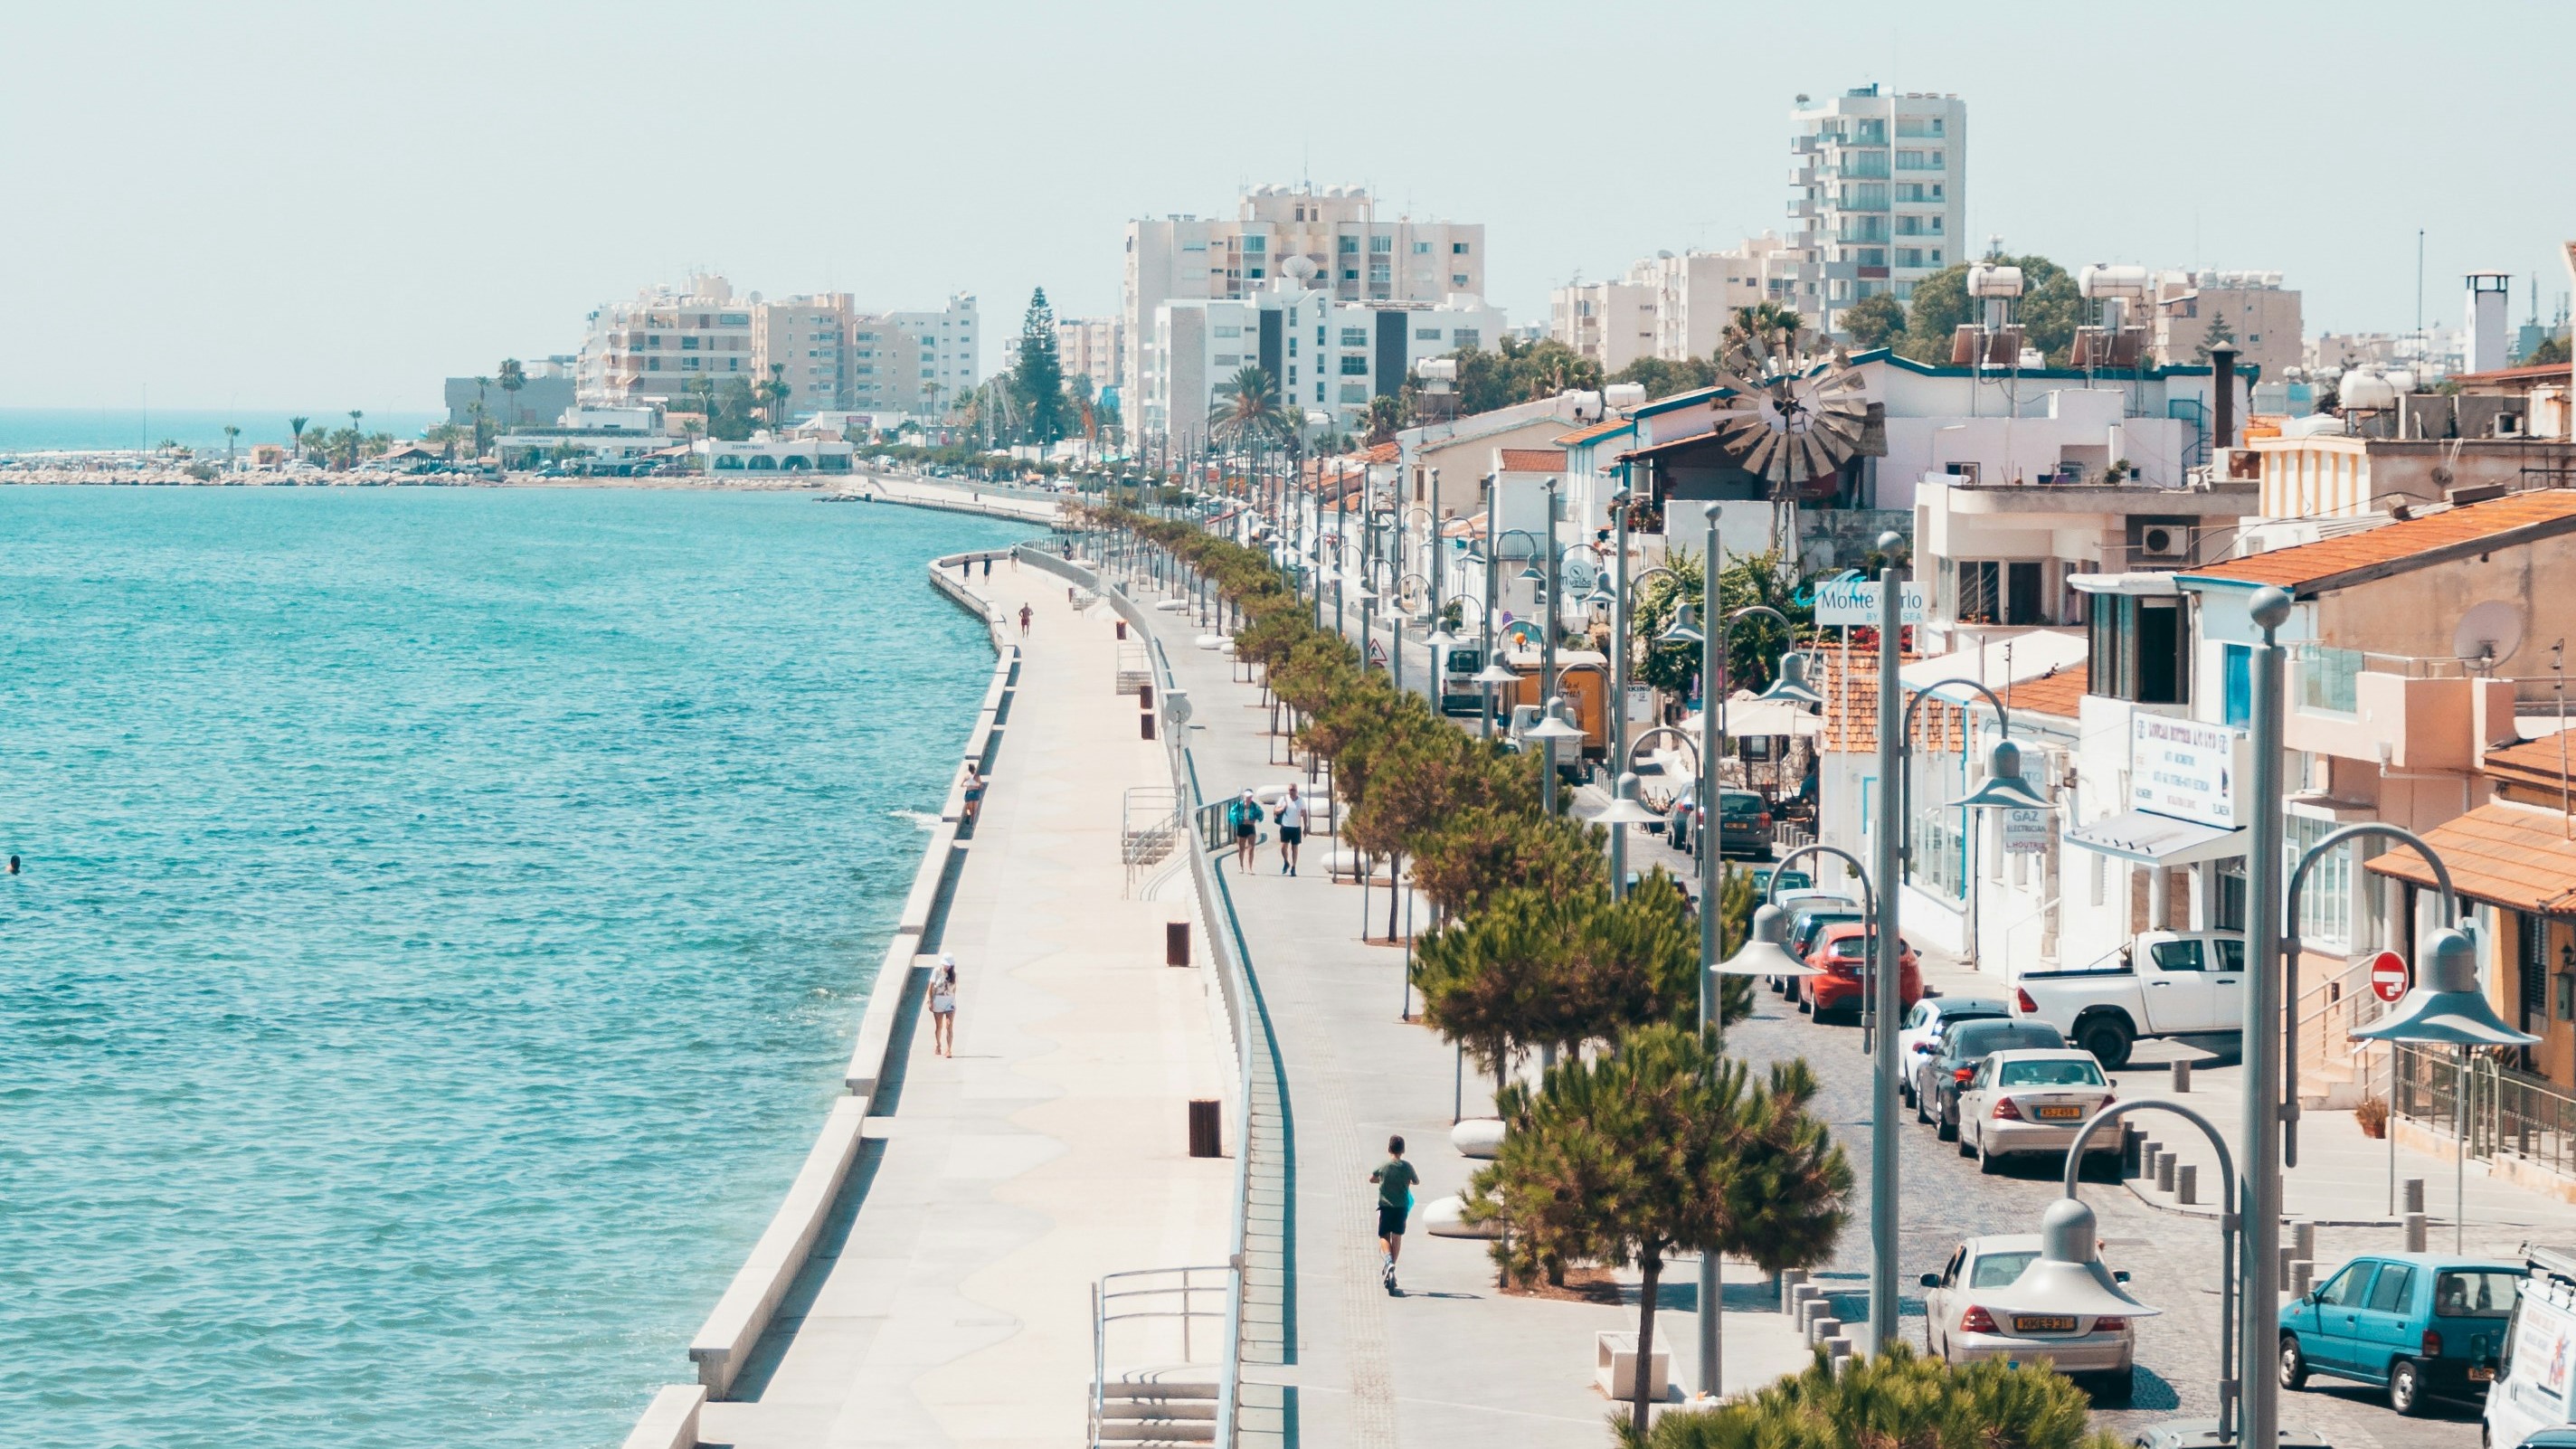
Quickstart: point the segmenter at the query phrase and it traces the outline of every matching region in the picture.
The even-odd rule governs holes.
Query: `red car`
[[[1873,934],[1867,923],[1855,921],[1827,925],[1820,933],[1805,963],[1823,974],[1798,978],[1800,1006],[1820,1019],[1830,1012],[1847,1012],[1857,1022],[1863,1005],[1865,955],[1875,950]],[[1900,937],[1900,1011],[1910,1010],[1923,994],[1917,953]]]

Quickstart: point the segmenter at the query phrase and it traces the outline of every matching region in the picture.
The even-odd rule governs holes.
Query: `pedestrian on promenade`
[[[968,761],[964,767],[964,790],[963,819],[966,824],[973,825],[977,819],[986,784],[973,761]]]
[[[1229,818],[1237,853],[1238,873],[1249,873],[1253,866],[1259,823],[1262,812],[1251,788],[1247,787],[1229,809]]]
[[[1069,585],[1067,589],[1068,601],[1069,607],[1075,603],[1075,588]]]
[[[1391,1296],[1399,1292],[1396,1274],[1401,1245],[1412,1204],[1412,1188],[1421,1180],[1413,1166],[1404,1160],[1405,1142],[1401,1135],[1392,1135],[1388,1141],[1389,1160],[1373,1171],[1370,1180],[1378,1185],[1377,1232],[1383,1247],[1382,1278],[1386,1290]]]
[[[1300,795],[1296,784],[1292,782],[1275,816],[1280,832],[1282,874],[1296,876],[1299,850],[1303,835],[1306,805]]]
[[[982,577],[990,579],[992,559],[988,554],[982,561]]]
[[[1029,635],[1031,622],[1033,616],[1031,608],[1024,603],[1019,615],[1021,636],[1025,638]]]
[[[930,984],[930,1005],[934,1020],[934,1050],[937,1055],[953,1057],[953,1040],[957,985],[957,970],[953,955],[942,952]]]

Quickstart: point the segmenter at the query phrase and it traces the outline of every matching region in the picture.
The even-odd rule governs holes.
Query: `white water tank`
[[[1647,400],[1647,388],[1641,383],[1615,383],[1607,386],[1603,392],[1604,401],[1609,408],[1623,412],[1631,411],[1644,405]]]
[[[2373,410],[2395,407],[2399,391],[2389,378],[2371,372],[2357,370],[2343,374],[2339,381],[2338,395],[2342,408]]]
[[[2087,299],[2114,298],[2142,299],[2150,294],[2151,283],[2148,271],[2143,266],[2095,264],[2083,267],[2079,273],[2079,293]]]
[[[1979,263],[1968,268],[1967,291],[1972,298],[2017,298],[2023,294],[2024,282],[2022,270],[2016,266]]]

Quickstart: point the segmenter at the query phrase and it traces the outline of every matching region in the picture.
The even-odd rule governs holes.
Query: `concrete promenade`
[[[939,949],[954,953],[962,973],[955,1056],[934,1055],[930,1021],[916,993],[900,1015],[887,1073],[868,1109],[862,1155],[811,1259],[727,1399],[706,1403],[696,1438],[751,1449],[892,1445],[1063,1446],[1082,1442],[1093,1364],[1089,1285],[1107,1272],[1225,1262],[1233,1164],[1187,1156],[1186,1101],[1232,1097],[1235,1078],[1209,972],[1164,966],[1165,923],[1193,915],[1185,873],[1157,899],[1130,899],[1120,847],[1122,797],[1129,788],[1170,786],[1163,746],[1139,738],[1136,700],[1114,693],[1116,651],[1106,611],[1076,615],[1058,578],[1004,559],[970,582],[1013,622],[1024,601],[1036,611],[1020,674],[993,776],[937,940],[924,942],[912,989]],[[1113,1339],[1112,1367],[1179,1360],[1177,1327]],[[1215,1358],[1214,1331],[1202,1328],[1198,1358]],[[1229,1151],[1238,1112],[1224,1106]]]
[[[1550,1300],[1498,1293],[1484,1243],[1409,1235],[1397,1298],[1379,1287],[1370,1173],[1392,1132],[1406,1136],[1426,1201],[1462,1190],[1474,1167],[1448,1143],[1456,1103],[1470,1116],[1491,1114],[1490,1091],[1429,1028],[1405,1020],[1404,948],[1362,943],[1362,888],[1330,881],[1321,862],[1330,842],[1312,841],[1299,877],[1281,876],[1277,844],[1265,842],[1255,872],[1226,876],[1277,1036],[1295,1130],[1288,1363],[1245,1366],[1246,1432],[1272,1420],[1249,1407],[1276,1402],[1282,1442],[1337,1446],[1602,1445],[1614,1405],[1592,1387],[1594,1332],[1635,1330],[1635,1273],[1626,1273],[1616,1302]],[[1202,626],[1187,613],[1147,613],[1194,710],[1185,735],[1208,799],[1306,776],[1284,764],[1287,742],[1265,735],[1270,715],[1229,655],[1194,646]],[[1766,1381],[1807,1361],[1750,1267],[1730,1267],[1725,1367],[1728,1388]],[[1689,1389],[1693,1264],[1668,1264],[1656,1340],[1673,1354],[1675,1378]],[[1370,935],[1385,934],[1386,892],[1369,890]]]

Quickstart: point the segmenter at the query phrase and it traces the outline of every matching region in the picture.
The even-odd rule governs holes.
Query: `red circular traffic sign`
[[[2394,1004],[2403,997],[2411,983],[2411,971],[2405,959],[2393,951],[2382,951],[2375,956],[2370,966],[2370,979],[2373,992],[2381,1001]]]

